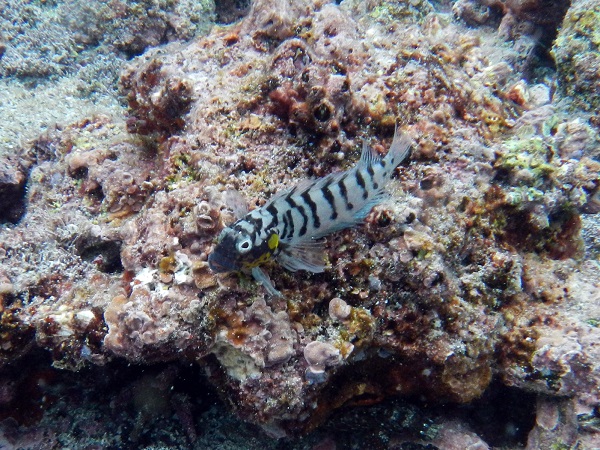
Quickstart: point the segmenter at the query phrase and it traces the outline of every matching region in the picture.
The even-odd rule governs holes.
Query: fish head
[[[279,239],[277,234],[271,234],[268,238],[255,242],[250,234],[241,230],[233,228],[227,228],[222,233],[214,250],[209,256],[208,261],[210,269],[214,272],[219,273],[235,271],[254,268],[268,261],[277,249],[279,244]]]

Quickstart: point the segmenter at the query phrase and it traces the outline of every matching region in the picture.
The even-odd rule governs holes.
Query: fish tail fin
[[[387,154],[383,160],[386,166],[389,164],[391,168],[396,168],[407,156],[409,154],[412,143],[409,137],[405,134],[401,132],[399,134],[397,126],[396,126],[394,135],[392,143],[389,150]]]

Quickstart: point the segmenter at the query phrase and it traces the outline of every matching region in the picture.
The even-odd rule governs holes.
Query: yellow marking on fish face
[[[253,261],[249,262],[243,264],[243,267],[249,269],[257,267],[269,261],[272,255],[272,253],[271,252],[267,252],[263,254],[258,258]]]
[[[268,244],[269,249],[274,250],[278,247],[279,241],[279,237],[277,234],[273,234],[269,237]]]

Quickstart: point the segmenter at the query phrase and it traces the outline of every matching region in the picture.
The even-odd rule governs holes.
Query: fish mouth
[[[213,272],[218,273],[222,273],[234,271],[239,270],[238,265],[233,261],[229,259],[221,257],[219,254],[211,253],[208,258],[209,267]]]

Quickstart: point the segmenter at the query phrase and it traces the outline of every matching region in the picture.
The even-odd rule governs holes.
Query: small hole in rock
[[[222,0],[215,3],[215,7],[216,23],[220,25],[226,25],[234,23],[244,17],[249,11],[251,2],[248,0]]]
[[[94,263],[101,272],[108,273],[120,273],[124,270],[120,256],[121,245],[121,241],[105,241],[95,242],[82,238],[76,246],[78,254],[83,260]]]
[[[429,178],[427,178],[420,181],[420,188],[423,190],[430,190],[433,186],[433,179]]]
[[[69,172],[72,178],[80,180],[86,178],[88,174],[88,168],[86,167],[80,167],[76,169]]]
[[[325,104],[320,104],[314,111],[314,116],[318,121],[323,122],[327,121],[331,118],[332,112],[329,107]]]
[[[9,180],[4,180],[0,179],[0,224],[6,223],[17,224],[26,213],[26,184],[24,181],[20,183]]]

